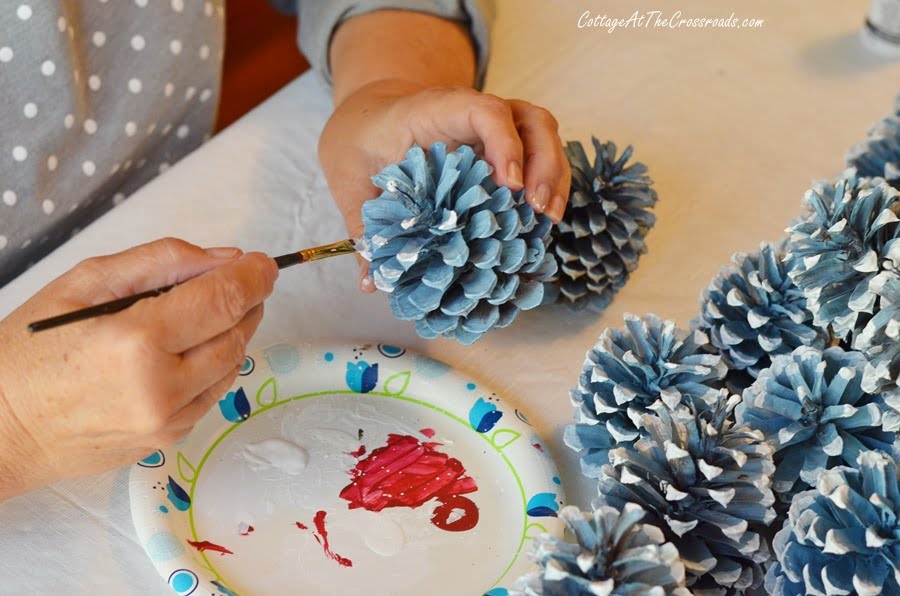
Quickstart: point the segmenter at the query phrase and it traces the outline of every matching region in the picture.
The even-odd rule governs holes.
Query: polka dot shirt
[[[0,288],[209,138],[214,123],[223,53],[225,0],[6,0],[0,3]],[[343,20],[362,13],[388,8],[412,9],[467,23],[478,48],[479,78],[484,75],[492,0],[270,0],[280,11],[299,11],[301,49],[326,82],[330,82],[327,54],[332,32]]]
[[[203,142],[212,131],[219,89],[224,27],[224,0],[13,0],[0,4],[0,220],[0,287]]]

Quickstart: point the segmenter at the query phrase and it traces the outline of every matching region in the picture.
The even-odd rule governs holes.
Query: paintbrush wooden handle
[[[176,285],[173,284],[100,304],[64,314],[34,322],[28,326],[28,330],[33,333],[88,319],[107,314],[119,312],[129,307],[142,299],[158,296],[171,290]]]
[[[178,284],[173,284],[140,293],[49,318],[33,322],[28,326],[28,330],[34,333],[89,319],[108,314],[119,312],[146,298],[158,296],[167,292],[174,288]],[[283,255],[273,258],[280,270],[295,265],[310,261],[356,252],[356,246],[354,240],[345,240],[339,242]]]

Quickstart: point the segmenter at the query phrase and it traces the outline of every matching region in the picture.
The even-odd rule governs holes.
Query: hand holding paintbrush
[[[33,333],[46,330],[108,314],[119,312],[146,298],[156,297],[168,292],[178,285],[173,283],[113,300],[58,315],[30,323],[28,327],[29,331]],[[279,256],[273,259],[278,267],[282,269],[303,263],[356,252],[358,241],[350,239]]]
[[[263,302],[270,296],[279,272],[274,260],[260,253],[243,253],[235,248],[201,248],[180,240],[164,239],[118,253],[85,260],[50,283],[0,323],[0,500],[59,479],[94,473],[130,463],[183,437],[235,381],[249,341],[263,317]],[[37,334],[27,332],[29,321],[170,285],[175,288],[151,300],[141,300],[120,312]]]

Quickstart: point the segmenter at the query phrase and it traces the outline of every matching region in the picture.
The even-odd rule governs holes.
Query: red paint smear
[[[421,430],[420,429],[420,433],[429,439],[434,437],[436,433],[433,429],[429,428],[425,428]]]
[[[533,446],[539,451],[543,453],[544,451],[543,447],[538,443],[533,444]]]
[[[466,497],[458,496],[453,496],[440,502],[442,503],[433,511],[431,520],[432,524],[445,531],[458,532],[470,530],[476,526],[479,518],[479,511],[475,503]],[[449,520],[450,516],[456,509],[462,510],[464,515],[451,522]]]
[[[447,531],[463,531],[476,527],[478,519],[478,509],[475,503],[461,495],[477,491],[477,484],[467,473],[461,462],[438,451],[440,443],[428,442],[423,443],[413,436],[390,434],[386,446],[376,449],[367,457],[358,461],[356,465],[350,472],[353,481],[341,491],[340,497],[348,501],[350,509],[361,508],[376,512],[388,507],[405,507],[416,508],[433,499],[442,504],[433,511],[432,524]],[[464,513],[462,518],[451,523],[446,522],[454,509],[462,509]]]
[[[186,542],[192,547],[201,552],[208,551],[217,552],[224,556],[226,554],[234,554],[233,552],[226,548],[208,541],[196,541],[187,540]]]
[[[363,456],[366,452],[366,447],[362,444],[357,450],[350,452],[347,453],[355,458],[359,458]]]
[[[252,526],[248,526],[247,530],[244,532],[239,534],[242,536],[247,536],[252,532],[254,531],[254,527]]]
[[[330,549],[327,530],[325,524],[326,511],[318,511],[314,517],[314,524],[317,530],[312,534],[316,541],[321,545],[326,556],[335,561],[341,566],[352,567],[352,561],[335,553]],[[294,523],[300,530],[309,530],[307,526],[299,522]]]

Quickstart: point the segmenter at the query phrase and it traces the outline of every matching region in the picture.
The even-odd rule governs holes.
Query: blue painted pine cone
[[[630,274],[637,266],[640,255],[646,251],[644,238],[656,221],[651,210],[657,201],[657,192],[651,188],[652,180],[646,175],[647,169],[641,162],[628,163],[633,152],[630,146],[619,156],[614,142],[601,143],[593,138],[596,156],[592,167],[580,142],[568,142],[565,150],[572,172],[572,183],[568,205],[561,221],[553,230],[553,248],[561,267],[551,282],[551,291],[557,299],[577,309],[588,308],[597,311],[605,309],[614,295],[626,282]]]
[[[620,510],[603,506],[585,514],[573,506],[564,507],[560,514],[573,541],[562,541],[545,534],[534,539],[532,556],[541,571],[520,578],[510,591],[511,596],[587,596],[601,594],[612,596],[643,596],[649,594],[664,596],[689,596],[690,592],[684,588],[685,574],[684,566],[674,545],[666,541],[660,529],[641,522],[647,513],[637,504],[628,503]]]
[[[794,496],[787,519],[773,541],[774,561],[767,572],[765,582],[766,593],[778,596],[803,596],[807,594],[856,594],[870,596],[882,594],[900,594],[900,490],[897,465],[891,457],[881,452],[862,452],[852,466],[842,466],[825,471],[818,477],[815,489]]]
[[[642,434],[643,415],[662,402],[674,410],[689,406],[702,410],[704,403],[716,400],[717,392],[711,385],[725,376],[726,368],[719,356],[708,352],[707,338],[703,333],[682,331],[672,321],[664,321],[653,315],[640,318],[628,313],[625,317],[625,328],[604,330],[598,342],[587,354],[577,387],[571,390],[570,397],[576,409],[576,423],[565,430],[565,442],[570,448],[581,451],[581,470],[588,477],[599,477],[610,449],[618,444],[636,441]]]
[[[757,379],[744,393],[743,402],[736,410],[736,421],[761,432],[775,449],[776,472],[774,478],[774,488],[787,502],[797,492],[813,486],[818,476],[835,465],[853,465],[862,450],[891,450],[896,434],[884,429],[883,414],[886,407],[880,395],[867,393],[861,386],[866,360],[862,354],[833,347],[823,351],[808,347],[799,347],[791,354],[775,357],[770,368],[762,371]]]
[[[851,168],[834,185],[822,183],[807,193],[806,200],[812,211],[805,220],[793,226],[786,257],[791,264],[789,273],[794,282],[805,294],[816,325],[823,328],[830,327],[836,337],[847,340],[864,326],[866,318],[877,309],[877,295],[870,286],[878,273],[892,267],[890,263],[900,259],[900,193],[880,179],[859,178]]]
[[[885,392],[887,401],[900,402],[900,275],[893,272],[885,271],[878,274],[869,285],[878,297],[878,310],[866,323],[864,327],[853,339],[853,347],[865,354],[868,360],[862,383],[863,389],[872,393],[880,391]]]
[[[758,252],[751,254],[738,253],[732,257],[733,266],[724,268],[701,295],[701,312],[692,325],[708,335],[712,346],[732,371],[745,371],[753,378],[769,365],[773,356],[789,353],[801,345],[823,348],[828,335],[812,323],[812,315],[807,308],[807,297],[793,282],[789,276],[789,264],[783,261],[783,251],[770,243],[762,243]]]
[[[492,328],[509,326],[520,311],[537,307],[544,298],[544,283],[556,272],[556,261],[548,251],[551,223],[548,217],[534,212],[524,199],[524,192],[513,193],[506,187],[497,187],[489,177],[493,169],[466,145],[450,153],[443,143],[435,143],[427,153],[417,145],[410,149],[404,162],[388,166],[372,180],[383,191],[379,197],[363,204],[362,212],[367,248],[364,255],[370,262],[370,274],[378,288],[389,293],[392,312],[399,319],[416,321],[417,332],[424,338],[449,337],[467,344],[475,341]]]
[[[769,560],[769,551],[762,533],[775,518],[772,476],[774,469],[771,446],[764,441],[761,433],[731,422],[732,411],[741,398],[722,392],[715,406],[703,412],[670,412],[662,403],[643,417],[649,436],[638,441],[631,447],[619,447],[610,452],[610,463],[604,467],[595,504],[621,509],[628,503],[637,503],[649,512],[646,522],[658,526],[679,551],[687,573],[687,586],[695,593],[737,593],[758,587],[763,581],[762,565]]]
[[[706,402],[715,401],[718,392],[711,386],[725,376],[726,369],[719,356],[708,352],[707,338],[703,333],[682,331],[670,321],[664,321],[652,314],[641,318],[628,314],[625,318],[625,328],[605,330],[596,345],[587,353],[577,387],[569,392],[575,411],[575,424],[568,426],[565,432],[565,444],[581,453],[581,472],[590,477],[599,477],[603,466],[607,463],[609,450],[621,443],[636,441],[643,434],[643,415],[661,402],[674,409],[689,407],[702,408]]]
[[[893,115],[877,123],[869,132],[866,140],[853,147],[846,156],[847,166],[856,168],[859,176],[884,178],[887,182],[896,188],[900,188],[900,115]]]

